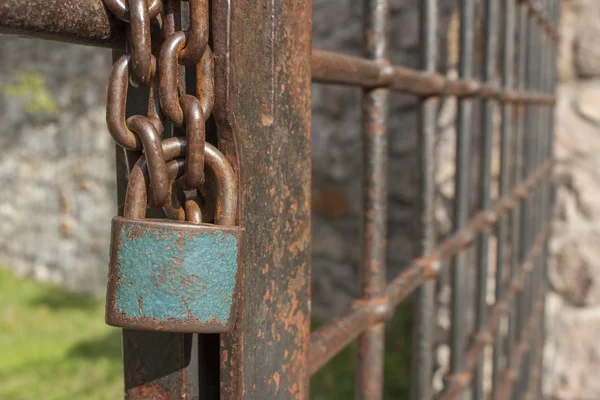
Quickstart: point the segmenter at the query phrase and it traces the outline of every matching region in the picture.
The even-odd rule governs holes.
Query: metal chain
[[[162,207],[169,218],[199,222],[202,218],[203,199],[199,190],[204,183],[205,143],[205,125],[213,110],[214,102],[214,60],[209,44],[209,15],[208,0],[184,0],[189,2],[190,27],[187,32],[174,30],[171,16],[163,14],[163,0],[103,0],[106,6],[115,16],[128,24],[128,39],[127,54],[116,60],[109,80],[107,102],[107,124],[110,134],[117,144],[129,150],[143,151],[150,184],[148,203],[153,207]],[[185,131],[186,150],[184,171],[179,179],[168,172],[173,161],[164,157],[162,136],[165,118],[178,128]],[[137,115],[126,118],[127,91],[129,83],[135,86],[149,86],[149,100],[146,115]],[[196,65],[196,96],[183,93],[179,73],[180,65],[187,66]],[[150,23],[153,18],[160,18],[163,24],[163,36],[158,59],[152,54]],[[197,191],[187,199],[183,191]]]

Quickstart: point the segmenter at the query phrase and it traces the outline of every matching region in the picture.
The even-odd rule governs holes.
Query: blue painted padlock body
[[[107,324],[124,328],[176,332],[199,332],[208,333],[229,331],[233,326],[239,264],[239,248],[242,230],[237,227],[225,227],[206,224],[198,225],[147,219],[141,220],[130,220],[117,216],[113,221],[113,236],[107,296]]]

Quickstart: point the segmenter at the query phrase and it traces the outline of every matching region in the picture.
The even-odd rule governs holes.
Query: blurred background
[[[0,36],[0,256],[0,399],[112,399],[122,397],[120,331],[104,325],[104,293],[108,258],[110,220],[116,213],[114,146],[105,128],[106,85],[111,66],[110,50],[11,37]],[[600,0],[562,0],[556,139],[558,205],[552,249],[551,278],[552,292],[547,297],[548,335],[545,352],[544,387],[548,399],[600,399],[600,383],[590,371],[600,370],[600,278],[600,162]],[[313,86],[313,325],[318,325],[343,310],[357,293],[357,270],[360,258],[359,234],[360,224],[360,89],[331,86]],[[417,227],[417,98],[396,93],[391,97],[390,150],[389,277],[414,256],[417,248],[413,233]],[[360,55],[362,9],[351,0],[314,0],[313,47]],[[386,370],[386,399],[406,398],[408,392],[412,309],[410,303],[403,305],[388,328]],[[448,200],[452,195],[455,103],[449,98],[441,103],[436,154],[438,191],[437,230],[441,238],[449,232]],[[391,0],[391,62],[419,68],[419,0]],[[344,399],[352,396],[355,361],[352,347],[342,353],[310,381],[314,399]],[[452,76],[456,65],[459,34],[454,0],[440,0],[441,16],[438,32],[441,58],[438,70]],[[448,331],[447,296],[440,292],[436,324],[440,344]],[[436,385],[440,386],[449,353],[442,344],[436,353]]]

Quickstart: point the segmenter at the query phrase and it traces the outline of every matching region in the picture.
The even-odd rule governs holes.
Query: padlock
[[[215,224],[155,219],[145,219],[147,200],[147,170],[143,159],[136,164],[130,175],[123,217],[113,217],[106,309],[106,323],[113,326],[130,329],[190,333],[220,333],[230,331],[234,325],[241,272],[240,254],[243,231],[239,226],[234,226],[237,206],[237,189],[233,170],[223,154],[207,142],[205,149],[205,164],[215,187]],[[166,160],[172,160],[185,154],[185,139],[172,138],[163,142]],[[169,174],[172,178],[183,170],[183,161],[175,160],[168,163]]]

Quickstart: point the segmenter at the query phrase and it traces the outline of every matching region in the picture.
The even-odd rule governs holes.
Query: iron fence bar
[[[389,89],[364,89],[362,100],[362,152],[363,156],[362,177],[362,259],[360,273],[362,292],[362,301],[377,301],[384,293],[386,282],[387,199],[388,133],[387,129],[389,101]],[[383,368],[385,323],[380,322],[370,326],[358,339],[358,362],[355,398],[360,399],[381,399],[383,395]],[[389,19],[389,0],[364,0],[363,5],[363,56],[382,66],[388,63],[388,43],[387,39]]]
[[[529,251],[526,257],[522,263],[520,272],[511,280],[504,299],[493,306],[491,310],[491,314],[482,330],[482,335],[470,345],[465,354],[465,362],[467,371],[474,368],[483,355],[484,348],[491,343],[490,339],[492,334],[497,328],[501,319],[508,311],[511,303],[517,295],[525,293],[527,288],[526,285],[534,280],[529,278],[534,276],[536,267],[539,263],[540,256],[543,252],[546,240],[550,232],[550,225],[548,224],[544,230],[539,233],[534,244]],[[461,380],[454,381],[452,385],[448,387],[444,393],[439,396],[439,400],[449,400],[454,399],[468,388],[469,382],[474,381],[474,376],[470,374],[465,374]]]
[[[543,349],[540,334],[542,330],[539,325],[533,338],[527,367],[528,371],[528,377],[527,381],[524,385],[526,389],[525,397],[529,396],[533,399],[536,395],[538,378],[536,375],[541,367],[541,363],[543,356]],[[540,73],[537,82],[539,90],[546,92],[547,88],[546,78],[551,61],[548,57],[547,38],[543,35],[538,35],[538,41],[540,56]],[[539,164],[547,159],[546,156],[547,138],[550,127],[547,120],[549,110],[543,109],[537,109],[539,125],[539,146],[537,158]],[[541,225],[543,221],[547,220],[546,213],[547,205],[546,184],[539,186],[537,191],[535,200],[536,206],[534,210],[537,221],[537,226]],[[537,293],[541,287],[545,287],[544,276],[544,266],[548,257],[547,250],[547,241],[545,241],[543,257],[539,260],[539,264],[536,270],[536,278],[533,284],[532,292]],[[544,10],[549,10],[549,0],[543,0],[541,4]],[[542,307],[540,321],[540,325],[544,324],[544,304]]]
[[[518,53],[518,86],[519,90],[524,90],[525,86],[526,65],[525,60],[527,56],[527,49],[525,45],[527,40],[527,16],[525,8],[519,5],[518,10],[518,33],[517,37]],[[513,181],[515,186],[521,182],[521,173],[523,161],[523,143],[525,135],[524,117],[525,109],[525,105],[521,104],[516,109],[517,124],[516,122],[516,136],[514,140],[514,146]],[[516,276],[519,260],[519,254],[523,233],[520,229],[520,223],[522,211],[522,205],[518,203],[511,215],[511,240],[510,247],[511,251],[510,278]],[[516,304],[512,304],[508,327],[506,357],[506,366],[512,365],[512,360],[513,348],[516,341],[518,313]]]
[[[464,251],[453,257],[451,268],[451,315],[450,338],[450,355],[449,374],[445,377],[447,388],[463,381],[468,372],[465,371],[466,325],[466,315],[467,295],[463,287],[468,278],[467,273],[468,266],[467,255]],[[456,138],[453,216],[452,223],[454,231],[459,231],[467,226],[469,218],[470,203],[471,155],[471,145],[473,106],[472,99],[460,99],[458,103],[456,131]],[[475,0],[460,0],[460,34],[459,77],[464,80],[473,78],[474,48]]]
[[[531,92],[505,91],[495,85],[491,85],[480,82],[472,78],[464,79],[450,79],[436,72],[419,70],[401,66],[391,66],[371,61],[367,59],[328,51],[313,49],[311,62],[313,82],[318,83],[340,84],[373,88],[381,87],[396,91],[409,93],[421,96],[445,95],[461,97],[477,97],[507,102],[514,102],[537,103],[550,106],[555,102],[554,98],[543,93]]]
[[[420,189],[419,222],[421,229],[419,240],[419,256],[425,256],[434,250],[435,234],[434,230],[435,172],[434,150],[437,125],[437,113],[438,101],[435,97],[421,100],[418,118],[419,128],[418,136]],[[432,384],[435,307],[435,282],[429,281],[423,283],[415,292],[415,296],[411,362],[411,400],[431,399]],[[420,26],[421,60],[422,71],[435,74],[437,65],[438,44],[437,35],[438,13],[438,0],[422,0],[420,6]]]
[[[487,301],[489,265],[489,243],[491,235],[489,230],[481,231],[477,241],[476,272],[475,329],[473,340],[490,342],[490,335],[487,331],[487,322],[488,306]],[[487,209],[491,206],[492,154],[495,110],[497,105],[495,101],[485,100],[482,105],[482,112],[481,127],[482,137],[480,151],[481,162],[479,167],[478,204],[479,209]],[[496,85],[497,48],[499,19],[499,2],[495,0],[485,0],[483,20],[484,31],[484,55],[482,73],[482,79],[486,84]],[[473,372],[471,395],[474,400],[482,400],[484,395],[484,380],[483,359],[475,364]]]
[[[221,336],[221,397],[227,399],[253,399],[264,398],[305,399],[309,397],[308,353],[310,332],[310,309],[309,292],[311,255],[310,212],[310,119],[311,90],[310,73],[310,49],[312,2],[258,0],[214,1],[212,5],[213,47],[215,62],[215,119],[219,129],[219,144],[239,175],[239,225],[245,228],[243,257],[242,304],[233,332]]]
[[[505,4],[503,15],[504,19],[502,58],[503,65],[502,70],[502,84],[505,90],[512,90],[514,85],[515,59],[514,55],[515,47],[515,36],[516,28],[515,19],[516,15],[515,0],[507,0]],[[506,196],[509,191],[510,179],[509,171],[511,159],[510,154],[511,142],[514,138],[513,134],[514,122],[513,117],[514,105],[508,104],[502,104],[501,127],[500,160],[500,171],[498,191],[500,199]],[[508,215],[499,217],[496,233],[497,243],[495,285],[495,302],[501,301],[504,297],[505,287],[506,242],[508,231]],[[500,333],[500,324],[494,333],[494,343],[492,365],[492,391],[491,396],[492,400],[496,400],[497,390],[500,376],[499,371],[503,350],[503,337]]]
[[[535,140],[539,129],[536,119],[536,111],[533,106],[525,105],[525,125],[526,133],[524,140],[522,176],[527,176],[534,166],[535,160]],[[533,88],[539,72],[539,55],[536,50],[537,34],[536,23],[530,17],[527,22],[527,34],[526,47],[527,51],[526,64],[525,87],[529,90]],[[519,251],[519,260],[523,260],[531,244],[531,238],[534,232],[533,218],[534,210],[532,199],[535,193],[530,197],[523,199],[521,207],[521,218],[520,222],[521,240]],[[523,292],[517,299],[517,321],[515,327],[517,342],[522,341],[525,324],[528,318],[528,292]],[[520,360],[520,369],[515,370],[518,376],[513,393],[515,400],[521,397],[524,383],[526,379],[526,354],[524,354],[525,360]]]
[[[309,357],[310,374],[315,373],[349,343],[372,324],[390,317],[390,312],[419,287],[422,283],[436,278],[442,266],[443,262],[447,261],[470,245],[479,231],[490,228],[497,220],[501,216],[505,214],[518,205],[520,200],[529,195],[534,187],[540,182],[548,178],[551,167],[551,162],[547,161],[521,183],[507,196],[498,200],[492,209],[480,211],[472,217],[467,227],[454,233],[439,244],[434,251],[427,256],[414,260],[387,285],[384,295],[378,301],[372,302],[357,301],[347,310],[312,333],[311,338]]]

